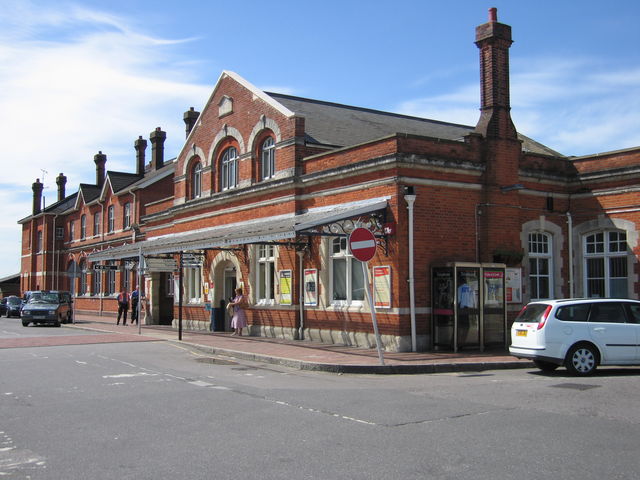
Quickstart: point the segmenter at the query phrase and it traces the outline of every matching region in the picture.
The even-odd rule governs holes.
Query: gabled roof
[[[100,187],[96,185],[86,184],[81,183],[79,187],[79,193],[81,194],[85,204],[89,204],[90,203],[99,197],[101,191]]]
[[[475,127],[398,114],[281,94],[266,92],[269,96],[296,114],[305,118],[306,142],[335,147],[344,147],[364,143],[398,133],[403,133],[457,141],[462,141],[463,137],[474,131]],[[557,152],[520,134],[519,138],[523,141],[523,150],[546,155],[562,156]]]
[[[120,172],[108,171],[106,175],[106,179],[105,184],[106,186],[107,180],[111,185],[112,191],[116,194],[130,186],[143,178],[143,176],[135,174],[129,173]]]

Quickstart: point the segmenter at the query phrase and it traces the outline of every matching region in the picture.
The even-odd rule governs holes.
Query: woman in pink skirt
[[[229,306],[233,309],[233,316],[231,322],[231,326],[234,330],[233,336],[242,336],[242,329],[247,327],[247,318],[244,309],[246,305],[246,300],[243,294],[243,291],[241,287],[235,289],[236,296],[229,302]]]

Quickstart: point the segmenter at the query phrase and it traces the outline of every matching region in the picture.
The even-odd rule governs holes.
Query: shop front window
[[[334,238],[331,242],[331,269],[332,301],[337,304],[346,304],[348,305],[363,302],[365,294],[365,283],[364,274],[361,262],[356,259],[348,252],[347,241],[346,237]]]

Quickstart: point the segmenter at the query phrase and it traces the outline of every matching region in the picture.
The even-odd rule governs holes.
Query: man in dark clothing
[[[131,324],[134,324],[134,320],[136,325],[137,323],[138,325],[138,311],[139,293],[138,288],[137,286],[131,294]]]
[[[121,317],[123,317],[123,326],[126,325],[127,313],[128,308],[129,304],[129,296],[126,289],[118,294],[117,298],[118,304],[118,308],[117,325],[119,325]]]

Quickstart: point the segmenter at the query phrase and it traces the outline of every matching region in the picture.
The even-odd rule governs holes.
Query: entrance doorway
[[[159,309],[158,322],[161,325],[171,325],[173,318],[174,293],[173,282],[174,281],[172,273],[163,273],[160,275],[159,296],[159,300],[158,305]]]
[[[237,286],[236,273],[236,268],[233,266],[227,266],[224,271],[224,275],[223,290],[224,288],[223,298],[225,302],[225,307],[228,302],[235,297],[235,290]],[[231,331],[231,318],[226,308],[225,309],[225,331]]]

